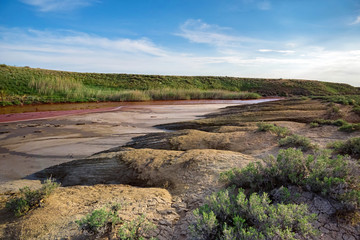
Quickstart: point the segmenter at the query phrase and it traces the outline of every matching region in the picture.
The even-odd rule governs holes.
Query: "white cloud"
[[[88,6],[92,4],[98,0],[19,0],[22,2],[29,5],[36,7],[38,11],[44,12],[65,11],[73,10],[77,8]]]
[[[142,38],[138,39],[120,38],[113,39],[71,31],[44,31],[33,29],[0,28],[0,63],[12,65],[38,67],[51,69],[86,72],[107,72],[180,75],[214,75],[248,77],[317,79],[327,81],[346,82],[360,87],[360,65],[360,46],[355,50],[330,50],[315,46],[308,46],[292,41],[295,47],[290,50],[286,50],[286,42],[282,43],[265,42],[262,48],[258,47],[258,43],[245,49],[241,47],[224,48],[211,54],[205,55],[194,52],[175,52],[160,46],[148,39]],[[208,25],[204,25],[202,29],[207,29]],[[213,47],[218,50],[218,44]],[[213,43],[214,39],[208,42]]]
[[[265,49],[260,49],[257,51],[265,53],[270,52],[278,53],[289,54],[295,53],[295,51],[291,50],[281,50]]]
[[[355,20],[349,25],[355,25],[360,23],[360,16],[357,16],[356,20]]]
[[[195,20],[194,19],[190,19],[180,26],[180,32],[175,35],[177,35],[185,38],[195,43],[204,43],[212,45],[224,47],[225,46],[233,46],[239,45],[245,42],[258,42],[258,40],[256,39],[246,37],[238,36],[226,33],[224,32],[232,30],[230,28],[222,27],[215,25],[208,24],[199,19]]]

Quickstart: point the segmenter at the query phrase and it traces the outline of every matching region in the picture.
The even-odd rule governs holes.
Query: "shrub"
[[[285,150],[280,150],[277,158],[270,156],[262,162],[252,163],[242,169],[233,169],[221,174],[221,179],[230,185],[234,185],[239,188],[246,188],[253,192],[268,192],[276,188],[283,186],[297,185],[305,188],[311,191],[321,193],[324,195],[329,195],[340,200],[345,195],[357,189],[358,185],[358,178],[359,168],[358,164],[350,164],[343,156],[331,157],[328,150],[321,152],[316,155],[312,155],[304,156],[301,150],[297,150],[290,148]]]
[[[24,215],[29,211],[39,206],[43,200],[49,196],[56,188],[60,186],[61,185],[57,183],[52,179],[47,179],[43,184],[41,188],[37,190],[32,190],[28,187],[23,187],[25,188],[20,189],[20,196],[16,198],[9,200],[6,204],[6,208],[13,212],[14,212],[15,216],[20,216]]]
[[[349,132],[360,131],[360,123],[354,124],[350,124],[348,123],[344,125],[339,128],[340,131]]]
[[[263,131],[267,132],[268,131],[274,133],[278,136],[285,136],[290,134],[290,130],[285,127],[276,126],[276,125],[268,123],[259,122],[257,123],[258,131]]]
[[[80,220],[75,221],[78,225],[82,232],[86,232],[87,234],[100,236],[109,231],[111,231],[113,225],[120,222],[120,218],[117,215],[117,209],[114,208],[108,211],[104,210],[106,209],[101,209],[95,210]]]
[[[143,214],[136,219],[129,222],[124,222],[120,227],[118,231],[118,235],[120,239],[129,240],[140,240],[145,239],[144,237],[151,231],[155,229],[156,229],[156,225],[152,223],[147,220]],[[156,238],[152,238],[150,239],[154,239]]]
[[[319,123],[315,122],[311,122],[310,125],[311,128],[319,127],[320,126]]]
[[[199,239],[296,239],[296,236],[307,238],[317,235],[311,223],[315,219],[315,215],[310,215],[306,205],[286,204],[272,204],[266,192],[260,195],[254,193],[247,197],[241,188],[237,194],[233,187],[213,194],[206,199],[206,204],[197,209],[193,212],[195,217],[195,222],[190,228],[194,238]]]
[[[300,148],[305,151],[312,149],[316,149],[317,147],[316,145],[312,144],[309,138],[300,135],[294,134],[292,135],[291,135],[279,140],[279,144],[280,146],[291,147],[296,147]]]
[[[336,141],[330,144],[329,143],[329,147],[334,149],[337,153],[350,155],[351,156],[360,158],[360,137],[356,137],[354,138],[348,139],[348,140],[344,142],[342,141]]]

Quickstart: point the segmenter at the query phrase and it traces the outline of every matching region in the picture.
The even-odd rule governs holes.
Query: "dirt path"
[[[108,108],[84,110],[69,110],[57,112],[17,113],[12,116],[18,116],[18,120],[23,120],[37,118],[49,118],[44,119],[7,123],[0,123],[0,182],[19,179],[50,166],[80,158],[86,157],[97,152],[122,145],[130,141],[133,137],[152,132],[164,131],[153,127],[156,125],[196,119],[205,114],[211,113],[229,105],[251,104],[274,99],[255,100],[219,102],[215,104],[203,104],[199,102],[192,104],[185,102],[181,105],[170,104],[162,105],[135,105]]]

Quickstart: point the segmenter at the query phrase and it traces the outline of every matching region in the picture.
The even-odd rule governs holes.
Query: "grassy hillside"
[[[346,84],[342,84],[314,81],[277,79],[258,79],[227,77],[195,76],[171,76],[149,75],[119,74],[82,73],[37,69],[26,67],[14,67],[1,64],[0,69],[0,100],[3,104],[15,104],[39,102],[64,102],[87,101],[121,101],[183,99],[239,99],[258,98],[258,94],[251,94],[242,92],[254,92],[264,96],[314,95],[360,94],[359,89]]]

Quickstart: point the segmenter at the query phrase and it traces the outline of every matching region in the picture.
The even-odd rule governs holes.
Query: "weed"
[[[39,206],[40,206],[41,202],[49,196],[56,188],[60,186],[61,185],[57,183],[52,179],[47,179],[43,184],[41,188],[37,190],[32,190],[28,187],[23,187],[25,188],[20,189],[20,196],[16,198],[9,200],[6,204],[6,209],[7,207],[10,211],[14,212],[15,216],[20,216],[24,215],[29,211]]]

